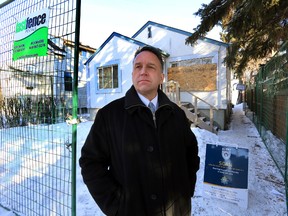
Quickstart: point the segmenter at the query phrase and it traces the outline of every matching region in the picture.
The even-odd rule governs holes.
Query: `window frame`
[[[110,93],[121,92],[122,90],[122,80],[120,66],[120,60],[114,60],[112,61],[107,62],[104,64],[99,64],[95,65],[96,75],[96,93]],[[118,87],[116,88],[100,88],[100,86],[99,79],[100,81],[99,73],[99,69],[102,69],[103,72],[104,68],[111,67],[115,66],[116,64],[118,68],[117,74],[118,76]],[[112,76],[113,78],[113,73]]]
[[[73,81],[72,72],[70,71],[64,71],[64,91],[68,92],[72,92],[73,90]]]

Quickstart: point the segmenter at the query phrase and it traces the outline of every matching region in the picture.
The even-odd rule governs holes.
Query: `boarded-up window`
[[[185,67],[174,67],[168,68],[168,81],[173,80],[178,82],[182,91],[213,91],[217,90],[217,64],[196,64],[198,65],[193,65]]]

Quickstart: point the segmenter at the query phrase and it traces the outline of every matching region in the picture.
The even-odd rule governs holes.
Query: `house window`
[[[171,67],[178,67],[178,63],[171,63]]]
[[[151,27],[148,27],[148,38],[152,38],[152,34]]]
[[[96,78],[96,86],[97,84],[96,92],[99,93],[106,93],[117,92],[121,92],[121,75],[119,65],[119,61],[117,60],[109,62],[107,65],[99,66],[101,65],[96,66],[97,75]]]
[[[185,67],[194,65],[211,64],[212,64],[212,62],[213,56],[211,57],[195,58],[188,59],[175,61],[174,62],[170,62],[170,67]]]
[[[72,73],[70,72],[64,72],[64,79],[65,91],[72,91],[72,81],[73,83],[72,77]]]
[[[87,57],[87,51],[83,50],[81,52],[81,56],[85,58]]]
[[[110,65],[112,66],[103,67],[99,67],[98,70],[98,77],[99,77],[98,81],[98,85],[99,89],[113,89],[118,88],[118,65]]]

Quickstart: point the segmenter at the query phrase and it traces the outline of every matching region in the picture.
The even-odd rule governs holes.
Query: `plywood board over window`
[[[168,81],[172,80],[177,81],[180,85],[181,91],[213,91],[217,90],[217,64],[196,64],[198,65],[193,65],[185,67],[174,67],[168,68]]]

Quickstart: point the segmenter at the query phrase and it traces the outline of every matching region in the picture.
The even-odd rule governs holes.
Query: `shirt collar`
[[[132,85],[130,89],[126,92],[125,97],[125,106],[124,104],[125,109],[129,109],[131,113],[137,109],[138,106],[145,105],[140,98],[134,86]],[[165,94],[159,88],[158,91],[158,104],[157,102],[158,109],[160,105],[162,107],[166,106],[166,108],[169,107],[173,109],[174,105],[173,104]]]
[[[147,107],[150,101],[145,97],[139,93],[137,92],[138,95],[142,102],[143,102]],[[158,106],[158,95],[157,93],[156,97],[151,100],[151,101],[154,105],[157,110]]]

